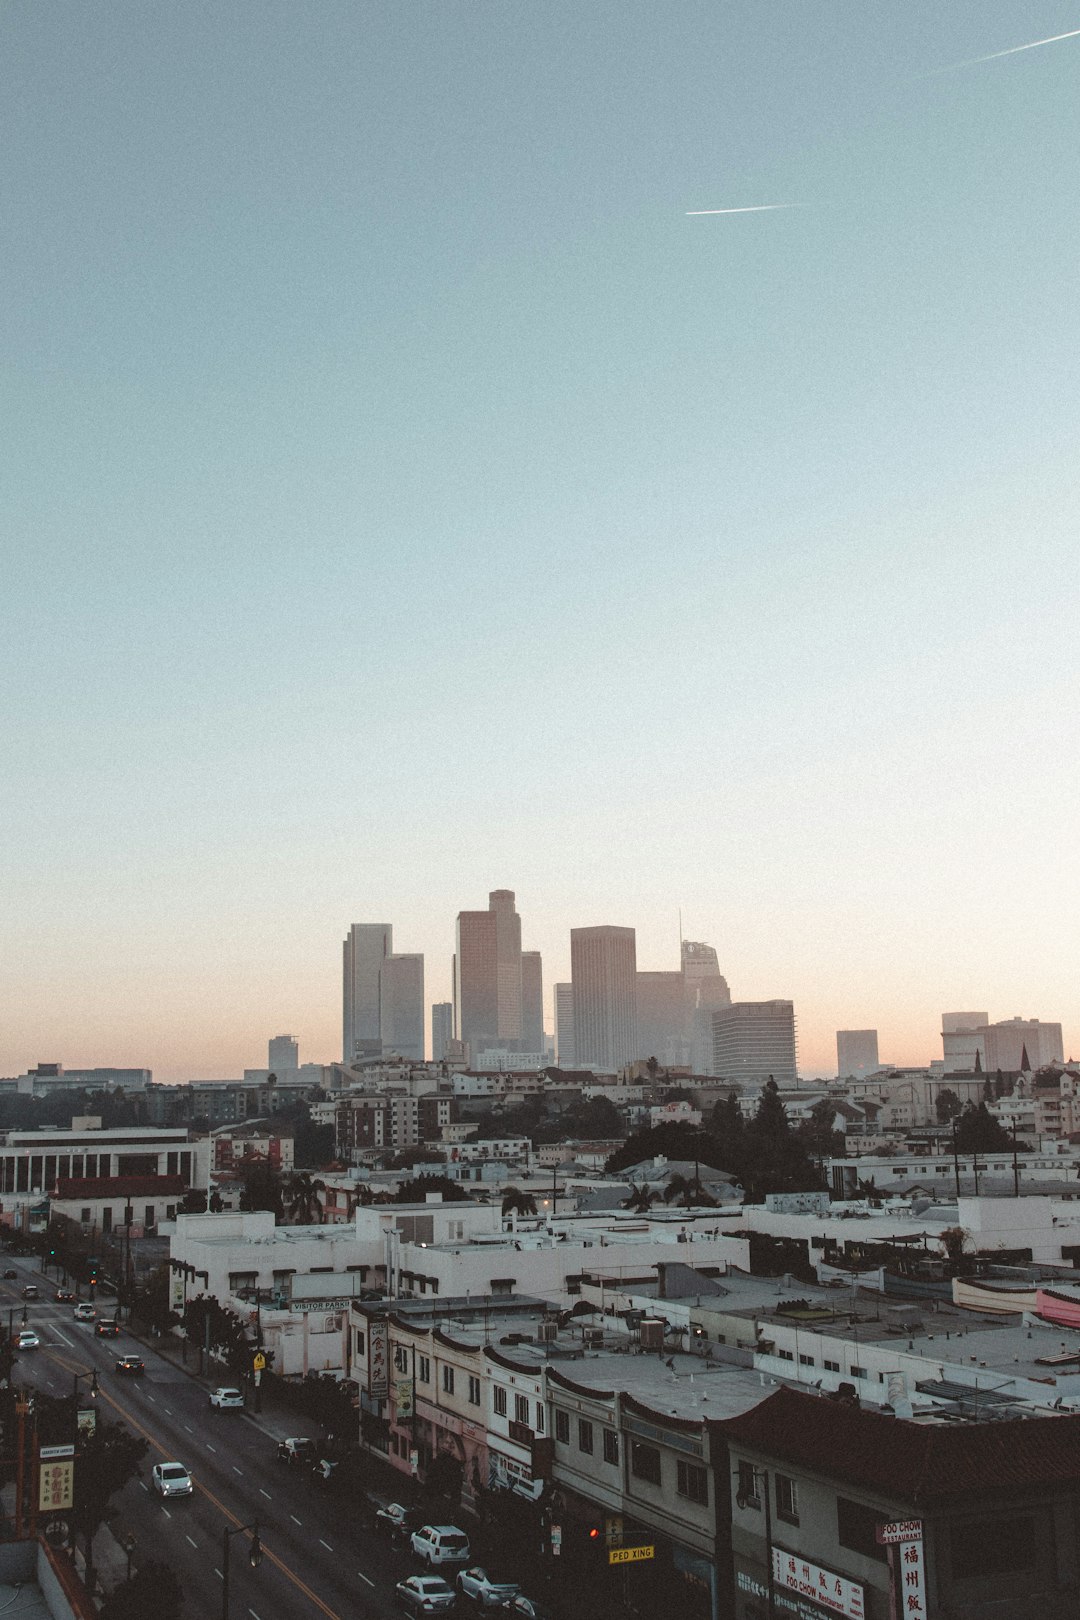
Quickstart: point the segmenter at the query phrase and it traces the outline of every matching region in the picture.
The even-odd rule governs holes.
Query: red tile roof
[[[783,1388],[748,1412],[714,1426],[729,1443],[755,1448],[778,1460],[855,1484],[912,1504],[1053,1485],[1080,1484],[1080,1415],[947,1424],[916,1423]]]

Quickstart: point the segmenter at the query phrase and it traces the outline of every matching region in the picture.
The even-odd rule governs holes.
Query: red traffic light
[[[589,1527],[588,1534],[590,1540],[595,1540],[599,1538],[601,1534],[600,1529],[595,1525]]]

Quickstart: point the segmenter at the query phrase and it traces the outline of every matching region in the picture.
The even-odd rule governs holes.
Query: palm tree
[[[669,1203],[678,1198],[683,1207],[691,1207],[714,1206],[715,1200],[705,1193],[698,1178],[689,1179],[679,1174],[674,1174],[668,1182],[664,1194],[665,1202]]]
[[[286,1220],[296,1224],[323,1224],[324,1213],[319,1194],[325,1190],[325,1183],[303,1171],[293,1171],[282,1189]]]
[[[658,1191],[651,1190],[643,1184],[633,1188],[628,1199],[624,1201],[622,1208],[644,1214],[648,1212],[653,1202],[659,1199],[661,1195]]]

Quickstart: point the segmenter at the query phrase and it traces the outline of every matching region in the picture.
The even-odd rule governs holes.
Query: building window
[[[505,1387],[496,1385],[493,1390],[493,1408],[496,1415],[502,1416],[506,1416],[507,1412],[507,1391]]]
[[[792,1351],[782,1348],[777,1348],[777,1354],[778,1358],[790,1362],[794,1362],[794,1355]]]
[[[761,1506],[761,1500],[758,1494],[757,1483],[757,1474],[752,1464],[746,1461],[740,1461],[738,1465],[738,1482],[737,1499],[738,1505],[759,1510]]]
[[[578,1448],[584,1453],[592,1455],[594,1448],[593,1423],[579,1418],[578,1427]]]
[[[556,1408],[554,1413],[555,1423],[555,1438],[559,1443],[568,1444],[570,1437],[570,1423],[569,1414],[564,1410]]]
[[[884,1516],[881,1511],[838,1496],[837,1501],[837,1538],[840,1545],[861,1555],[883,1562],[887,1562],[887,1548],[878,1544],[876,1531]]]
[[[454,1368],[448,1364],[444,1364],[442,1368],[442,1389],[445,1394],[453,1395],[455,1386],[455,1375]]]
[[[402,1345],[397,1345],[394,1349],[393,1357],[395,1369],[399,1372],[404,1373],[408,1372],[408,1355],[407,1348]]]
[[[471,1405],[479,1406],[481,1402],[481,1386],[480,1379],[474,1375],[469,1375],[468,1384],[468,1400]]]
[[[355,1348],[357,1356],[363,1357],[365,1354],[365,1334],[363,1330],[356,1330],[355,1337]]]
[[[824,1369],[839,1373],[840,1369],[840,1362],[826,1358],[823,1362]]]
[[[528,1398],[521,1394],[516,1394],[514,1403],[515,1407],[515,1421],[525,1425],[529,1424],[530,1404]]]
[[[797,1489],[796,1482],[788,1476],[778,1474],[774,1475],[775,1488],[775,1500],[777,1517],[796,1526],[799,1522]]]
[[[431,1382],[431,1365],[429,1357],[421,1354],[418,1358],[418,1368],[417,1375],[420,1382],[427,1384]]]
[[[662,1484],[662,1473],[661,1454],[658,1448],[633,1440],[631,1444],[631,1472],[637,1478],[657,1486]]]
[[[1002,1515],[978,1520],[959,1521],[950,1525],[950,1539],[952,1574],[956,1580],[976,1579],[1018,1573],[1034,1568],[1037,1560],[1038,1543],[1035,1518],[1028,1516]]]
[[[861,1378],[865,1376],[865,1369],[861,1366],[853,1363],[850,1369],[850,1376],[854,1378]]]
[[[702,1466],[678,1459],[677,1464],[677,1494],[703,1506],[708,1504],[707,1470]]]
[[[536,1433],[542,1435],[545,1429],[544,1405],[540,1400],[535,1403],[535,1429]]]
[[[81,1209],[80,1220],[82,1224],[90,1224],[91,1220],[91,1210],[88,1206]]]

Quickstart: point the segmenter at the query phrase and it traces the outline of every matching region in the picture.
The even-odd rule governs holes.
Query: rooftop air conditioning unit
[[[640,1342],[643,1350],[659,1350],[663,1349],[665,1324],[662,1319],[642,1319],[640,1326]]]
[[[587,1328],[584,1333],[584,1342],[587,1346],[595,1348],[602,1347],[604,1340],[604,1332],[602,1328]]]
[[[538,1338],[540,1343],[550,1344],[556,1340],[558,1332],[558,1324],[554,1321],[542,1321],[538,1326]]]

